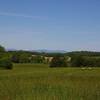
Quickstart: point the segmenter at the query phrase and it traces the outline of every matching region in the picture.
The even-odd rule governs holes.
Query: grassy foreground
[[[72,68],[50,68],[46,65],[32,64],[15,64],[13,70],[0,70],[0,100],[100,100],[100,69],[98,68],[88,69]]]

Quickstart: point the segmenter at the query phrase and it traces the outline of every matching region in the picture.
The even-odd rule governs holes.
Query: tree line
[[[4,47],[2,46],[0,46],[0,67],[6,68],[8,69],[12,69],[13,67],[13,63],[45,63],[47,64],[51,67],[100,67],[100,52],[96,52],[84,51],[78,51],[63,53],[49,53],[41,52],[41,53],[34,51],[36,52],[32,51],[26,51],[22,50],[16,51],[17,50],[13,51],[6,51]]]

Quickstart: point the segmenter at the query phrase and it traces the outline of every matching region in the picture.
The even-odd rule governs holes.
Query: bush
[[[71,61],[71,66],[75,67],[79,67],[84,66],[85,60],[82,56],[78,55],[75,55],[70,58],[72,58]]]
[[[0,52],[5,52],[5,48],[4,47],[0,45]]]
[[[1,58],[3,59],[0,59],[0,67],[8,69],[12,69],[13,68],[13,64],[12,63],[9,59],[5,58]]]
[[[50,67],[67,67],[67,63],[64,57],[54,57],[51,62],[50,65]]]
[[[92,58],[94,57],[89,57],[85,58],[86,65],[90,67],[100,67],[100,58],[94,58],[96,57]]]
[[[71,66],[76,67],[100,67],[100,58],[92,57],[85,57],[87,56],[84,57],[80,55],[76,55],[78,56],[73,56],[71,60]]]

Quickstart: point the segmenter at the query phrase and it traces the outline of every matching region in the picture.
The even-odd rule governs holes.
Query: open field
[[[32,64],[15,64],[13,70],[0,70],[0,100],[100,100],[100,69],[98,68],[88,69],[72,68],[50,68],[46,65]]]

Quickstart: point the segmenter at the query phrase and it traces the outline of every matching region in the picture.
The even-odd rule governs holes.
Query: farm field
[[[73,68],[49,68],[47,65],[43,64],[14,64],[14,69],[12,70],[6,70],[0,69],[0,100],[100,100],[100,68],[87,69]]]

